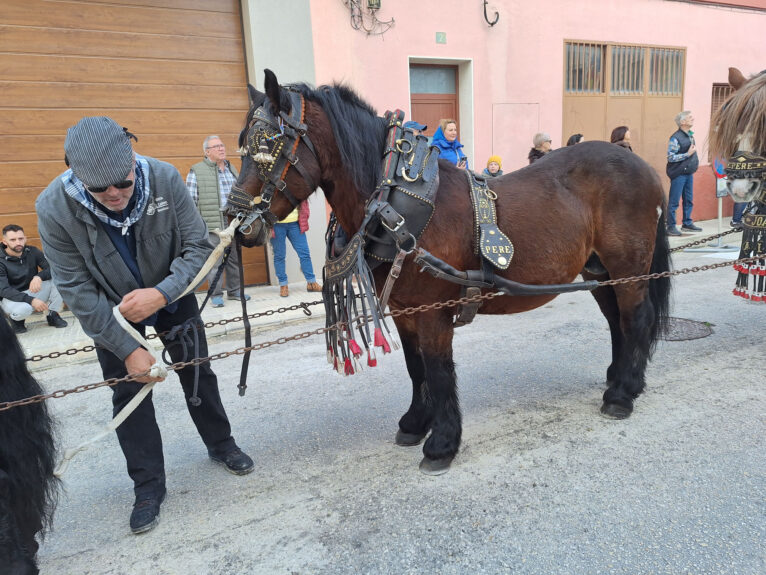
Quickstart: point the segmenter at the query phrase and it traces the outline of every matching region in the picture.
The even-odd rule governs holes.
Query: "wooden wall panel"
[[[202,157],[202,143],[207,136],[213,134],[218,135],[226,146],[229,160],[238,168],[240,162],[239,157],[235,155],[239,133],[204,132],[193,134],[142,134],[138,142],[133,144],[135,151],[141,154],[165,158]],[[33,161],[59,161],[63,164],[65,135],[30,135],[8,136],[0,135],[0,162]]]
[[[112,31],[140,31],[145,34],[234,38],[241,37],[241,27],[239,15],[229,14],[206,10],[190,10],[183,8],[146,7],[127,3],[121,6],[90,2],[77,2],[34,0],[5,0],[3,4],[2,23],[17,26],[33,26],[56,29],[61,28]]]
[[[127,100],[133,109],[193,109],[209,111],[246,109],[248,104],[247,91],[240,86],[190,86],[184,85],[120,83],[99,83],[79,84],[72,82],[10,82],[0,80],[0,102],[7,108],[77,109],[81,108],[94,109],[122,108]]]
[[[209,57],[213,52],[216,61],[242,63],[242,48],[238,39],[230,38],[195,36],[159,36],[146,43],[146,36],[129,31],[123,32],[68,29],[57,29],[53,34],[49,29],[36,26],[23,27],[0,25],[0,52],[17,52],[22,45],[26,54],[60,54],[65,53],[69,55],[124,58],[127,53],[134,58],[144,58],[153,59],[158,57],[193,60]]]
[[[16,81],[36,81],[41,79],[40,72],[44,72],[42,78],[51,82],[67,82],[73,77],[79,77],[89,82],[100,83],[123,83],[129,81],[140,84],[157,84],[168,85],[193,83],[197,85],[228,85],[233,82],[244,83],[245,71],[238,65],[220,61],[204,67],[204,73],[200,73],[200,63],[195,61],[164,60],[156,59],[150,61],[137,59],[39,55],[15,54],[0,54],[0,78],[12,78]]]
[[[63,146],[66,130],[86,115],[107,115],[137,134],[136,152],[172,163],[185,179],[190,166],[202,158],[202,141],[209,134],[218,134],[226,145],[230,160],[238,169],[240,161],[235,152],[248,105],[240,8],[239,0],[139,0],[4,0],[0,18],[0,226],[13,222],[23,226],[31,244],[40,246],[33,203],[38,195],[57,176],[65,170]],[[265,249],[249,249],[244,253],[245,277],[248,284],[268,282]]]

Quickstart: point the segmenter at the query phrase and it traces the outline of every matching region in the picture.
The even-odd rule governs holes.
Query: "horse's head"
[[[735,90],[715,114],[711,122],[710,149],[714,156],[727,159],[726,171],[728,192],[735,202],[748,202],[754,199],[764,188],[766,181],[766,124],[766,70],[747,80],[737,68],[729,68],[729,82]]]
[[[250,107],[244,128],[239,137],[239,152],[242,158],[242,165],[239,176],[231,191],[227,204],[227,213],[231,216],[239,216],[242,221],[240,229],[243,244],[247,246],[262,245],[267,241],[269,229],[278,221],[284,218],[315,190],[319,181],[319,167],[313,145],[308,136],[305,121],[305,100],[299,92],[282,88],[273,72],[265,70],[265,95],[249,85]]]

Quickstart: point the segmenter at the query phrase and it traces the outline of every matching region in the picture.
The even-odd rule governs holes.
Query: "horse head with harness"
[[[743,237],[739,259],[758,256],[766,253],[766,69],[747,80],[737,68],[729,68],[729,82],[735,90],[714,115],[711,123],[709,147],[713,156],[726,159],[727,189],[734,202],[748,202],[743,219]],[[749,264],[739,264],[735,267],[739,273],[733,294],[752,301],[766,302],[766,258]]]

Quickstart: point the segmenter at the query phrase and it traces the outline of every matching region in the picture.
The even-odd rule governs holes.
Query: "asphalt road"
[[[237,478],[210,462],[189,418],[175,376],[155,389],[155,402],[164,438],[169,491],[158,528],[142,536],[131,535],[128,524],[133,492],[115,436],[79,455],[70,465],[53,532],[43,543],[39,557],[43,574],[497,574],[766,574],[766,403],[764,387],[766,304],[749,304],[730,295],[735,272],[725,269],[682,276],[675,282],[673,316],[713,323],[713,335],[703,339],[661,343],[647,372],[648,387],[630,420],[613,422],[598,415],[610,353],[608,328],[590,294],[562,295],[546,307],[517,316],[483,317],[456,332],[455,353],[464,418],[463,447],[448,474],[432,478],[417,471],[422,451],[393,445],[397,420],[409,405],[410,387],[401,352],[379,358],[379,366],[352,377],[340,377],[328,368],[321,336],[253,353],[248,395],[238,398],[239,357],[214,362],[237,441],[256,460],[256,472]],[[72,446],[95,434],[110,416],[109,390],[103,389],[50,401],[59,422],[63,446]],[[36,374],[47,389],[56,389],[102,379],[97,365],[61,366]],[[322,326],[315,320],[257,336],[260,342]],[[677,256],[676,268],[715,262],[696,253]],[[214,353],[236,348],[241,339],[214,342]]]

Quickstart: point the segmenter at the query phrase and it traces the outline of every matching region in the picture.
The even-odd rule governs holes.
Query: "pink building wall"
[[[472,118],[461,117],[461,136],[475,167],[481,168],[491,154],[502,155],[506,171],[524,166],[534,131],[543,130],[551,133],[554,148],[563,145],[562,112],[564,40],[604,41],[686,47],[684,108],[694,111],[697,121],[695,132],[699,135],[708,134],[712,83],[726,81],[728,66],[737,66],[747,75],[763,70],[766,51],[766,11],[659,0],[549,0],[540,3],[523,0],[493,0],[489,6],[490,18],[496,10],[501,17],[493,28],[484,21],[482,2],[461,0],[383,0],[378,16],[382,20],[395,19],[395,25],[381,36],[369,35],[351,28],[349,10],[341,1],[311,0],[311,26],[314,39],[315,84],[340,81],[348,83],[380,112],[399,107],[409,112],[409,64],[411,58],[462,60],[471,62],[472,86],[460,86],[472,97]],[[668,136],[676,129],[671,117],[656,120],[667,124]],[[447,44],[436,44],[436,32],[446,32]],[[468,124],[471,134],[464,133]]]

